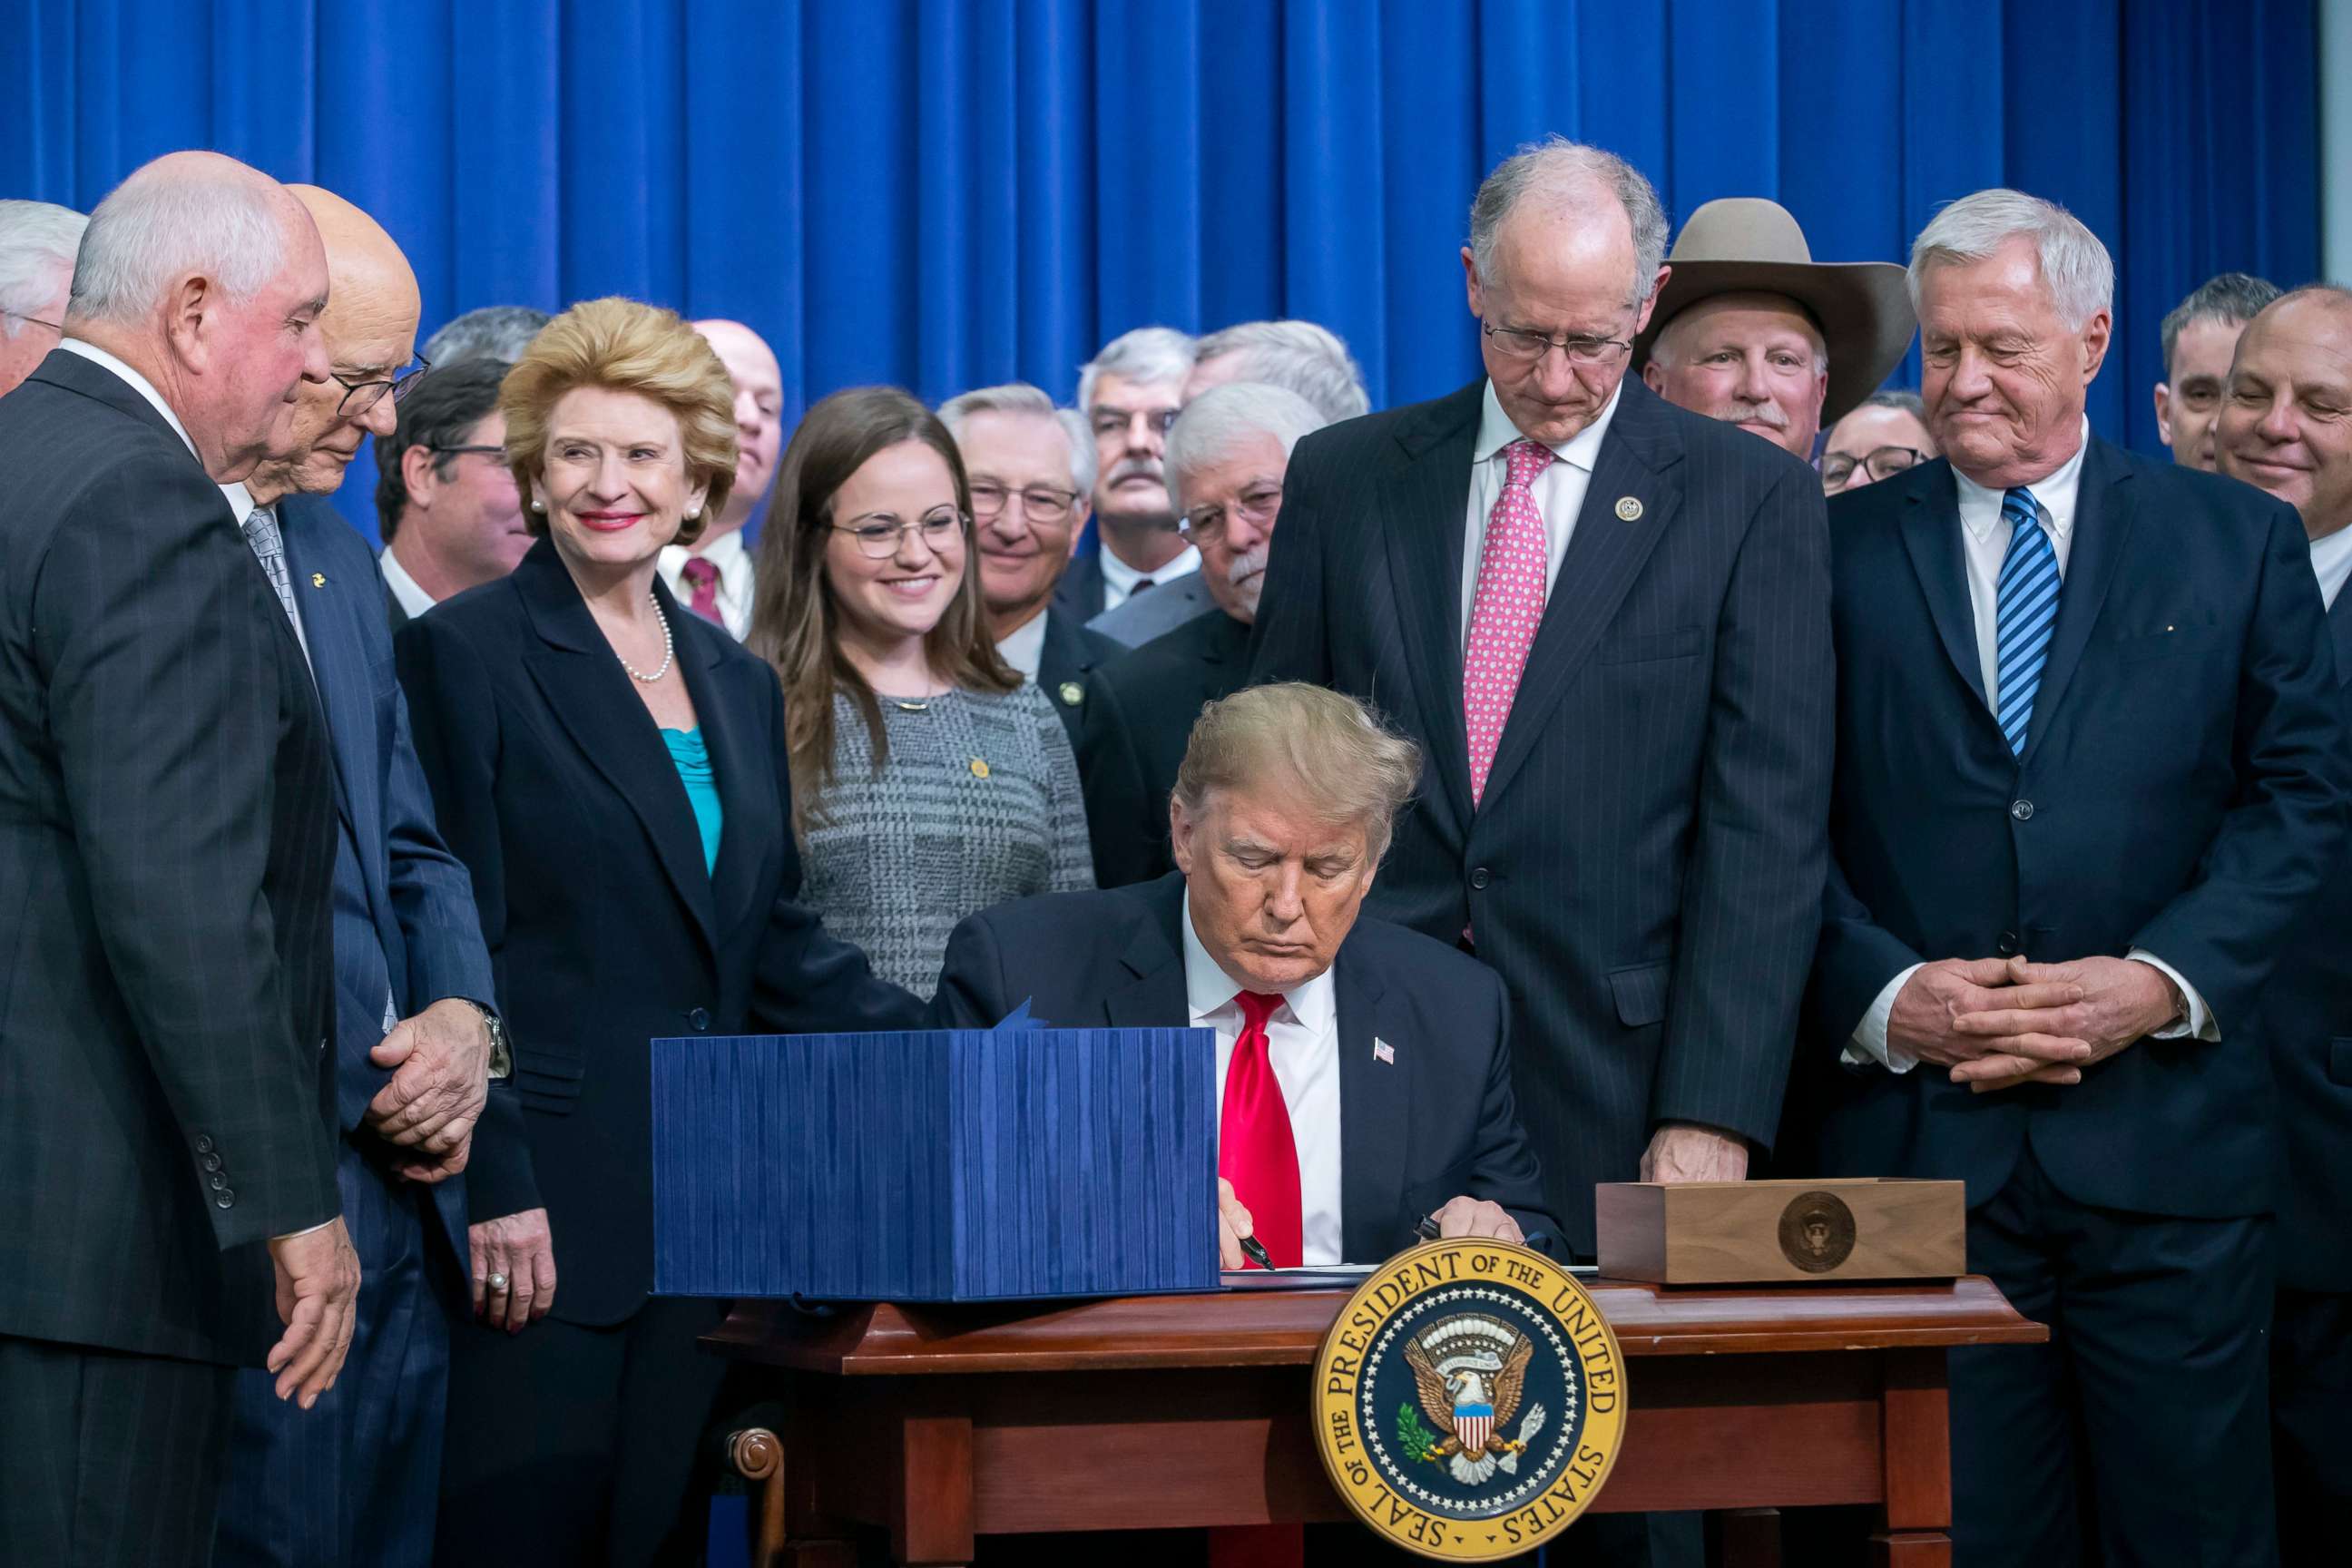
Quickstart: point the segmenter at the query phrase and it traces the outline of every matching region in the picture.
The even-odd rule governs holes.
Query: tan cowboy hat
[[[1902,266],[1885,262],[1816,263],[1796,219],[1776,202],[1756,197],[1727,197],[1706,203],[1688,216],[1668,258],[1672,270],[1646,329],[1635,341],[1630,369],[1638,375],[1659,332],[1678,312],[1707,298],[1728,293],[1764,292],[1791,297],[1810,312],[1823,334],[1830,363],[1822,423],[1823,430],[1865,400],[1900,363],[1917,328]]]

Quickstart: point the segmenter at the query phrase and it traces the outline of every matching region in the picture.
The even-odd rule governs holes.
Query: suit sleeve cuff
[[[1917,1065],[1917,1057],[1887,1038],[1892,1008],[1902,988],[1925,964],[1916,963],[1897,973],[1877,994],[1842,1053],[1842,1060],[1849,1066],[1863,1067],[1877,1064],[1901,1075]]]
[[[313,1226],[269,1238],[272,1242],[290,1240],[325,1229],[336,1223],[334,1217]]]
[[[2178,987],[2186,1004],[2186,1017],[2153,1032],[2149,1037],[2162,1039],[2191,1038],[2203,1043],[2218,1043],[2221,1038],[2218,1022],[2197,989],[2177,970],[2147,950],[2135,948],[2126,954],[2127,960],[2145,963],[2165,975]]]

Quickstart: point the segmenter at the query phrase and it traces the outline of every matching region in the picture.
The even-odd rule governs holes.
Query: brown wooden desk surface
[[[822,1534],[843,1520],[887,1526],[900,1562],[962,1563],[976,1533],[1252,1523],[1342,1517],[1308,1433],[1304,1369],[1350,1292],[1320,1289],[976,1307],[860,1304],[813,1314],[782,1302],[744,1302],[705,1343],[728,1357],[798,1374],[797,1428],[786,1439],[794,1534]],[[1587,1279],[1627,1359],[1631,1413],[1623,1453],[1594,1507],[1612,1511],[1880,1503],[1880,1560],[1921,1568],[1948,1562],[1948,1490],[1945,1349],[2042,1342],[2048,1331],[2021,1317],[1989,1280],[1969,1278],[1927,1283],[1718,1289]]]

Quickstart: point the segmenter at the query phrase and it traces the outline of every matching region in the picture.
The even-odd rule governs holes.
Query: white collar
[[[1233,977],[1206,950],[1194,929],[1188,888],[1183,900],[1181,926],[1189,1010],[1194,1015],[1206,1016],[1234,1005],[1235,994],[1250,988]],[[1318,1035],[1328,1033],[1336,1021],[1336,996],[1329,969],[1284,992],[1285,1006],[1298,1025]]]
[[[418,584],[400,561],[393,546],[386,546],[379,555],[380,573],[404,613],[413,619],[431,609],[437,601]]]
[[[1603,438],[1622,399],[1622,379],[1601,412],[1587,426],[1567,441],[1551,448],[1557,458],[1588,474],[1593,471]],[[1485,387],[1482,416],[1474,450],[1474,462],[1482,464],[1498,455],[1509,444],[1524,436],[1503,409],[1490,378]]]
[[[1107,583],[1123,595],[1131,596],[1138,583],[1149,577],[1156,587],[1181,575],[1197,571],[1200,565],[1200,558],[1196,548],[1187,543],[1182,552],[1151,572],[1146,573],[1127,563],[1106,546],[1099,551],[1100,568]]]
[[[1039,678],[1049,607],[1041,607],[1031,618],[996,643],[997,652],[1027,681],[1034,685]]]
[[[2090,439],[2090,427],[2085,415],[2076,449],[2067,461],[2042,478],[2020,487],[2031,492],[2055,541],[2067,541],[2076,516],[2081,472]],[[2006,491],[1981,485],[1954,467],[1952,470],[1962,521],[1979,541],[1985,538],[1999,517]]]
[[[236,481],[218,487],[230,507],[233,520],[240,531],[257,505],[244,481]]]
[[[748,555],[740,527],[681,551],[682,555],[709,560],[719,570],[722,581],[734,583],[736,569],[747,561]]]
[[[158,412],[188,447],[191,453],[199,457],[180,418],[148,379],[133,367],[104,349],[76,337],[63,336],[58,346],[104,368],[127,384]]]
[[[2311,541],[2310,547],[2314,571],[2319,581],[2324,598],[2330,609],[2348,578],[2352,578],[2352,526],[2347,526]]]

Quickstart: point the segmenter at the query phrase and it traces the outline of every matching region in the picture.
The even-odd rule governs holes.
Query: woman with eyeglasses
[[[783,687],[805,897],[835,933],[865,949],[878,974],[928,997],[933,990],[950,933],[964,916],[1012,898],[1092,887],[1090,850],[1073,749],[1047,699],[1006,665],[991,642],[975,570],[969,483],[953,437],[929,408],[896,387],[859,387],[831,395],[810,408],[786,448],[761,546],[750,647],[775,667]]]
[[[1917,394],[1899,389],[1877,392],[1839,420],[1829,432],[1819,465],[1824,493],[1834,495],[1880,481],[1939,455],[1937,444],[1927,427],[1925,405]]]

